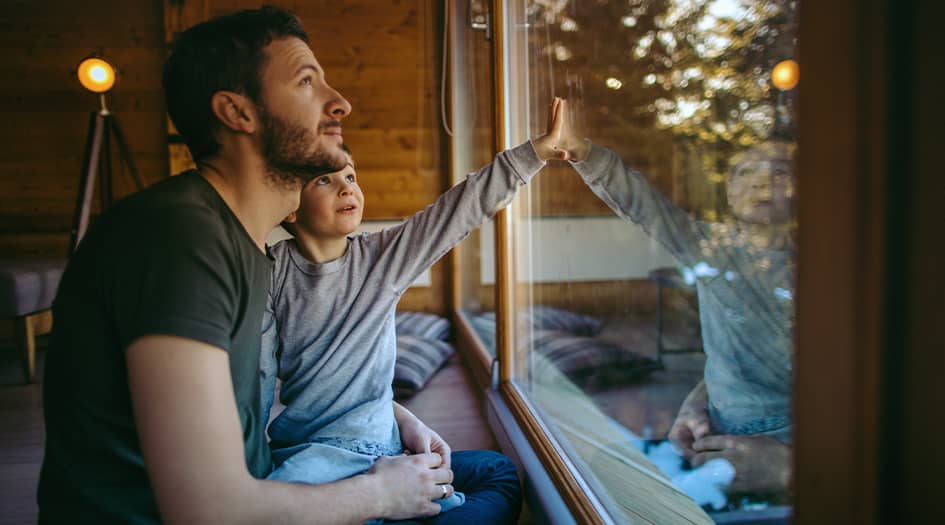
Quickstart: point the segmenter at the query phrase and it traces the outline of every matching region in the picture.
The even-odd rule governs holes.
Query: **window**
[[[479,28],[483,22],[471,23],[477,13],[467,10],[466,2],[446,2],[449,12],[447,18],[449,26],[445,37],[449,45],[449,58],[450,89],[448,111],[451,123],[451,169],[454,184],[463,181],[467,174],[491,162],[495,153],[495,106],[492,47],[485,31]],[[460,324],[473,331],[484,326],[481,321],[492,316],[495,309],[495,246],[492,240],[492,224],[486,224],[482,228],[472,231],[469,237],[454,249],[453,258],[454,288],[454,310],[460,313]],[[473,370],[482,383],[487,381],[494,354],[493,337],[481,331],[486,344],[470,348],[480,366]],[[489,325],[494,329],[494,317]]]
[[[509,251],[503,260],[514,284],[499,293],[510,297],[509,383],[525,399],[599,505],[617,522],[666,522],[669,516],[695,523],[789,516],[790,499],[783,487],[790,472],[791,388],[794,276],[794,203],[796,2],[774,0],[554,1],[510,1],[504,14],[504,131],[507,147],[542,133],[552,95],[570,100],[574,127],[600,147],[582,167],[551,165],[531,183],[508,212],[508,236],[484,227],[476,245],[464,244],[462,263],[479,256],[479,274],[461,272],[460,301],[465,315],[486,347],[495,350],[496,313],[484,296],[497,278],[487,265],[496,252]],[[687,431],[703,437],[695,468],[668,440],[672,432],[682,444]]]

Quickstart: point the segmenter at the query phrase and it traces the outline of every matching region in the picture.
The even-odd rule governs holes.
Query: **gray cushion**
[[[433,375],[446,361],[454,353],[454,349],[450,344],[443,341],[418,336],[406,335],[397,335],[397,354],[394,377],[392,384],[395,398],[400,399],[411,396],[424,386]]]
[[[602,327],[602,323],[598,320],[585,315],[545,305],[536,305],[521,312],[522,319],[529,322],[535,330],[554,330],[567,332],[574,335],[591,336],[598,334]]]
[[[416,336],[445,341],[449,339],[450,333],[450,324],[448,320],[437,315],[419,312],[409,312],[405,311],[396,313],[395,321],[396,331],[397,335],[407,335]]]
[[[651,373],[660,368],[658,362],[616,344],[593,337],[582,336],[555,330],[537,330],[531,342],[535,351],[544,356],[546,360],[537,362],[532,372],[536,376],[540,377],[547,373],[542,365],[555,367],[585,391],[593,392],[630,384],[643,380]]]
[[[6,260],[0,261],[0,318],[6,318],[20,316],[29,314],[50,308],[66,263],[66,259],[44,259],[40,260]]]

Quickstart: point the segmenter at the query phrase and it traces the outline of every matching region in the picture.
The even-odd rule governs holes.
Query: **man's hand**
[[[715,458],[725,458],[735,467],[736,475],[728,490],[730,493],[753,492],[783,492],[789,490],[791,474],[791,448],[769,436],[755,435],[713,435],[696,440],[692,445],[696,453],[691,460],[692,467],[697,467]]]
[[[366,475],[376,480],[376,489],[370,497],[379,497],[384,519],[399,520],[439,514],[441,507],[432,501],[453,494],[453,489],[448,484],[452,479],[452,471],[443,467],[440,455],[431,453],[391,457],[383,456],[377,460]],[[447,486],[447,493],[442,489]]]
[[[556,159],[561,160],[581,160],[587,156],[589,147],[586,141],[580,139],[575,135],[570,122],[569,106],[567,101],[555,96],[549,108],[548,124],[546,134],[533,140],[533,144],[540,157],[544,160]]]
[[[667,437],[681,455],[690,461],[697,452],[693,447],[693,443],[709,434],[711,430],[711,425],[707,410],[708,404],[707,394],[704,383],[700,382],[690,393],[683,403]]]

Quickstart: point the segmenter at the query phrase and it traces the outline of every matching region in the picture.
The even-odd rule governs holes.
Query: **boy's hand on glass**
[[[697,453],[691,460],[692,467],[697,467],[713,459],[720,458],[726,459],[734,466],[736,475],[728,489],[729,493],[757,492],[783,492],[789,488],[791,467],[791,451],[790,447],[768,436],[758,435],[713,435],[694,441],[693,446]]]
[[[577,138],[574,134],[570,121],[569,106],[567,101],[559,97],[555,97],[549,107],[548,124],[546,133],[532,141],[536,151],[543,160],[581,160],[587,155],[589,147],[586,141]]]

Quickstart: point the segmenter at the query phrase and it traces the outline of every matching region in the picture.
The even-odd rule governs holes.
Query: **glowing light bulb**
[[[114,85],[116,81],[116,76],[114,67],[106,61],[100,58],[89,57],[83,60],[78,67],[77,74],[80,84],[88,90],[95,93],[104,93],[110,90]]]
[[[107,78],[108,74],[106,69],[100,66],[94,66],[90,71],[90,76],[95,82],[99,83],[103,83]]]
[[[787,91],[793,89],[799,83],[799,66],[796,61],[788,59],[780,62],[772,69],[771,76],[772,84],[778,89],[782,91]]]
[[[608,88],[616,90],[620,89],[622,86],[622,82],[615,78],[611,77],[606,79],[605,84]]]

